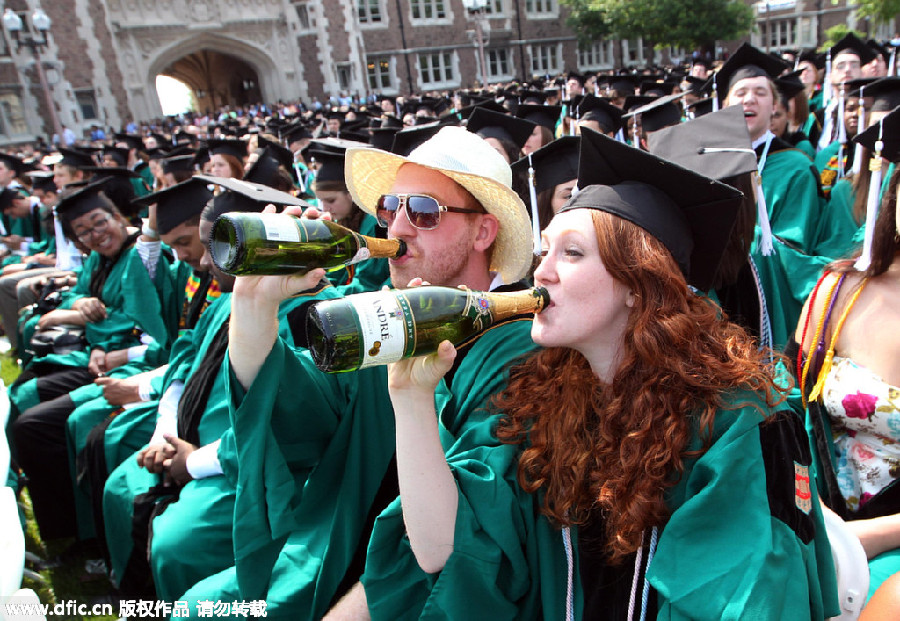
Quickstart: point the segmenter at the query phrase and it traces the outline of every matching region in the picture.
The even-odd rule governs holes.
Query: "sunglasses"
[[[385,228],[389,227],[400,208],[404,208],[409,223],[414,227],[420,230],[432,230],[439,226],[442,212],[463,213],[482,213],[478,211],[441,205],[436,198],[422,194],[384,194],[378,200],[375,213],[378,224]]]

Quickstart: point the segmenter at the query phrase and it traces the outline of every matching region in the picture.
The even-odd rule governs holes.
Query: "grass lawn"
[[[85,563],[89,558],[82,553],[67,552],[60,563],[51,566],[26,564],[26,568],[34,570],[43,578],[39,581],[26,576],[22,586],[35,590],[43,604],[55,604],[70,601],[80,604],[90,605],[93,599],[108,594],[111,585],[105,575],[89,574],[85,569]],[[64,553],[74,543],[73,539],[45,542],[41,538],[31,510],[31,502],[26,488],[20,494],[20,501],[26,517],[26,549],[40,557],[44,562],[49,561]],[[20,372],[17,362],[9,353],[0,355],[0,376],[6,386],[11,385]],[[103,616],[48,616],[48,618],[72,621],[87,619],[94,621],[108,621],[118,619],[118,614]],[[118,613],[117,606],[113,606],[113,612]]]

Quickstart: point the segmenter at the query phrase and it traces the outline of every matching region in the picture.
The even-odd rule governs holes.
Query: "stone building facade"
[[[476,0],[482,7],[481,13],[470,12],[463,0],[0,0],[0,9],[13,9],[28,23],[35,8],[42,8],[53,21],[46,47],[38,51],[48,86],[42,89],[32,49],[17,46],[5,29],[0,37],[0,144],[23,142],[55,133],[48,100],[52,101],[58,121],[85,137],[93,125],[119,129],[132,120],[153,119],[163,114],[154,83],[159,74],[176,77],[192,88],[200,109],[260,101],[275,102],[377,92],[391,94],[452,89],[572,71],[591,71],[683,59],[683,50],[651,50],[638,41],[600,41],[580,50],[573,32],[567,25],[568,9],[557,0]],[[811,45],[810,10],[827,24],[849,20],[846,0],[834,7],[829,0],[823,14],[807,7],[823,0],[755,2],[760,27],[753,39],[759,46],[768,33],[774,49]],[[481,67],[479,38],[483,44],[485,69]]]

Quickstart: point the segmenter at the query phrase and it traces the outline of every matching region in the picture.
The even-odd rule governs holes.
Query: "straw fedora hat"
[[[500,227],[493,247],[491,269],[500,274],[506,284],[513,283],[524,278],[531,264],[533,245],[530,219],[523,202],[511,188],[512,174],[510,166],[501,155],[479,136],[459,126],[447,126],[404,157],[373,148],[351,148],[347,150],[345,160],[345,181],[354,202],[369,214],[374,215],[377,201],[384,194],[389,192],[399,168],[406,163],[414,163],[437,171],[447,176],[470,192],[487,212],[497,217]]]

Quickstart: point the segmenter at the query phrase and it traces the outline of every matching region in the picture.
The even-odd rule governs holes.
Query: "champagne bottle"
[[[393,258],[401,256],[407,251],[403,240],[388,240],[362,235],[331,221],[320,219],[304,219],[288,214],[273,214],[238,212],[221,214],[214,223],[209,243],[211,258],[221,270],[232,275],[281,275],[307,271],[317,268],[336,269],[371,258]]]
[[[326,372],[349,371],[398,361],[402,358],[425,355],[436,351],[442,341],[449,340],[456,346],[501,320],[514,316],[539,312],[549,304],[549,295],[543,287],[508,293],[493,293],[437,286],[424,286],[402,290],[388,290],[351,295],[343,298],[318,302],[309,309],[306,325],[308,346],[317,367]]]

